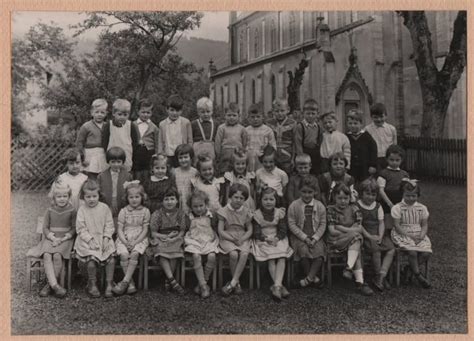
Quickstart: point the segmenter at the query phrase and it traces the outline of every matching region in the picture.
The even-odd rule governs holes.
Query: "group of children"
[[[303,104],[303,121],[298,122],[290,116],[287,100],[276,99],[272,108],[273,117],[265,124],[260,105],[251,105],[248,111],[249,127],[241,126],[238,105],[230,102],[225,111],[225,122],[217,127],[212,117],[214,103],[206,97],[197,102],[198,119],[191,122],[182,116],[183,102],[179,96],[171,96],[167,103],[168,117],[157,126],[150,120],[153,106],[149,100],[141,100],[136,122],[128,120],[131,107],[128,101],[119,98],[113,103],[111,121],[105,121],[108,103],[102,99],[94,100],[91,110],[92,119],[80,128],[76,147],[64,153],[68,171],[60,175],[51,188],[52,205],[45,213],[42,242],[28,253],[43,258],[48,282],[39,294],[47,297],[53,290],[57,297],[63,297],[67,291],[57,283],[64,259],[69,259],[73,250],[77,259],[86,264],[88,279],[87,293],[93,297],[100,297],[97,281],[97,266],[104,266],[106,281],[104,297],[137,292],[133,277],[141,256],[146,252],[159,263],[165,275],[165,289],[182,294],[184,290],[174,277],[178,260],[191,253],[198,285],[193,290],[203,298],[210,296],[208,280],[215,268],[217,253],[228,255],[232,279],[221,288],[224,295],[243,292],[239,281],[250,254],[258,261],[266,261],[273,284],[270,289],[273,298],[278,301],[290,295],[282,282],[287,258],[300,259],[306,276],[294,281],[297,287],[321,286],[320,269],[329,253],[342,253],[348,259],[342,276],[354,280],[359,291],[366,296],[374,293],[363,277],[362,249],[371,254],[375,275],[372,286],[381,291],[391,288],[386,278],[397,246],[408,252],[409,266],[403,271],[414,276],[424,288],[431,285],[418,268],[432,252],[427,232],[428,209],[417,201],[420,194],[420,185],[400,168],[404,155],[403,149],[396,145],[396,130],[385,121],[386,113],[383,104],[376,104],[370,108],[373,122],[362,131],[363,112],[352,110],[347,115],[348,134],[338,132],[335,112],[319,113],[318,103],[310,98]],[[121,281],[113,284],[116,255],[125,274]]]

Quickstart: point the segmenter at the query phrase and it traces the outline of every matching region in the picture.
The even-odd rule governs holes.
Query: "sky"
[[[64,29],[66,35],[71,36],[74,31],[69,29],[68,26],[76,24],[84,19],[87,16],[82,12],[56,12],[44,11],[40,12],[27,11],[12,13],[12,36],[19,37],[23,35],[28,31],[30,27],[40,22],[48,24],[52,21]],[[201,27],[185,34],[189,37],[193,37],[217,40],[228,42],[228,31],[227,29],[229,12],[224,12],[203,12],[204,16],[202,20]],[[99,30],[90,30],[83,33],[83,39],[96,39]]]

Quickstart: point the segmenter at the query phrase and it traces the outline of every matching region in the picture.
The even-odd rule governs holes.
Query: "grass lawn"
[[[148,292],[141,291],[135,295],[109,299],[91,299],[84,293],[85,281],[78,278],[73,282],[73,288],[62,301],[53,297],[43,298],[38,297],[38,285],[30,292],[26,291],[25,274],[25,253],[37,240],[34,232],[37,216],[42,215],[48,204],[45,194],[12,193],[12,224],[11,229],[12,265],[12,335],[35,334],[232,334],[236,333],[255,334],[369,333],[467,333],[467,288],[466,187],[427,183],[422,185],[422,197],[420,201],[428,206],[430,213],[429,235],[433,243],[434,255],[431,262],[430,272],[433,288],[428,291],[415,285],[405,286],[366,298],[356,293],[352,284],[341,279],[341,271],[335,270],[333,288],[292,290],[290,299],[277,304],[270,299],[267,284],[262,290],[245,291],[244,295],[225,298],[215,293],[207,300],[202,300],[190,293],[183,297],[166,293],[163,288],[163,279],[155,276]],[[194,279],[194,275],[189,273],[188,278]]]

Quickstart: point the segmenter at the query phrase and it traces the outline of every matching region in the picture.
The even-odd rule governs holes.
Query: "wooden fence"
[[[65,171],[65,165],[62,159],[64,152],[72,146],[68,143],[54,142],[22,142],[14,140],[11,143],[11,187],[12,191],[16,190],[35,191],[41,191],[49,188],[56,177],[60,174]]]
[[[465,184],[467,177],[467,155],[466,140],[454,139],[438,139],[415,137],[402,137],[399,143],[406,151],[406,157],[403,165],[404,169],[408,171],[411,177],[422,178],[452,184]]]

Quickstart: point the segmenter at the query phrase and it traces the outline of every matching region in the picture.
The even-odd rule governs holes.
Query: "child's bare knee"
[[[230,259],[237,260],[238,258],[238,252],[234,250],[233,252],[232,250],[229,254]]]
[[[53,256],[53,260],[58,261],[62,261],[62,255],[59,253],[54,253]]]
[[[120,260],[121,262],[125,262],[129,260],[129,254],[127,253],[124,253],[120,254]]]
[[[207,255],[208,262],[209,261],[215,261],[216,257],[216,254],[215,253],[211,253]]]
[[[132,252],[130,256],[130,260],[138,261],[137,260],[139,259],[139,253],[137,252]]]

